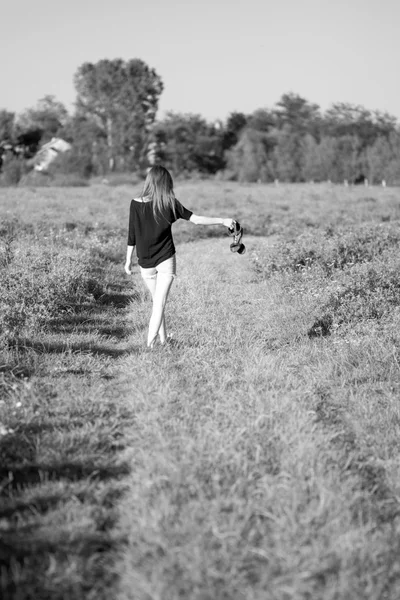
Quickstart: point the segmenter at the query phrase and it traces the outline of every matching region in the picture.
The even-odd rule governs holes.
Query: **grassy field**
[[[149,352],[144,348],[150,304],[136,267],[132,278],[123,272],[129,202],[136,189],[96,185],[81,189],[0,189],[0,588],[3,599],[227,600],[397,600],[400,596],[400,403],[400,189],[348,188],[327,185],[241,185],[229,182],[181,182],[176,189],[178,198],[195,213],[238,218],[245,228],[246,255],[229,253],[230,238],[219,227],[201,227],[180,221],[173,226],[178,258],[178,275],[167,306],[167,319],[175,344]]]

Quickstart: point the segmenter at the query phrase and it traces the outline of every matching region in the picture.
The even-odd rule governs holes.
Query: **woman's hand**
[[[125,267],[124,266],[125,272],[129,275],[131,275],[131,265],[134,246],[132,246],[128,245],[127,248],[126,260]]]
[[[125,268],[124,266],[125,272],[129,275],[131,275],[131,263],[130,259],[129,261],[127,260],[125,264]]]
[[[233,228],[234,220],[232,219],[223,219],[223,225],[227,227],[232,229]]]

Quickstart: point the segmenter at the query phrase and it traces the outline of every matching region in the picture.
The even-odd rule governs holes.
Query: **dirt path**
[[[243,257],[231,255],[224,239],[188,244],[179,251],[179,276],[167,313],[178,344],[172,349],[121,358],[131,378],[131,403],[136,416],[127,453],[133,469],[121,511],[120,528],[127,534],[128,544],[117,568],[121,581],[119,599],[178,598],[361,598],[396,597],[398,591],[396,557],[398,548],[393,528],[393,519],[398,513],[393,489],[377,496],[376,489],[385,481],[385,475],[364,452],[355,432],[344,428],[345,414],[342,408],[340,421],[327,417],[330,403],[326,397],[322,408],[319,384],[321,361],[319,354],[329,342],[311,342],[307,337],[305,309],[277,283],[258,283],[251,268],[251,253],[257,239],[247,239],[248,253]],[[148,309],[144,304],[139,311],[139,320],[144,319]]]

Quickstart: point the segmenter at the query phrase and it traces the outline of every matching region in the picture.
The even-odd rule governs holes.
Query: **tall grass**
[[[2,283],[0,389],[0,533],[1,590],[4,598],[77,598],[164,599],[265,598],[270,600],[396,598],[400,595],[398,559],[399,544],[399,318],[398,192],[394,189],[347,189],[331,186],[262,186],[215,182],[178,182],[176,192],[182,203],[196,213],[236,217],[245,228],[246,255],[240,257],[228,251],[231,240],[220,228],[201,228],[182,221],[173,226],[178,253],[178,273],[167,308],[167,321],[175,344],[146,352],[145,341],[150,304],[135,267],[133,280],[123,274],[129,200],[139,190],[98,184],[86,189],[0,190]]]
[[[172,355],[161,354],[145,363],[125,358],[126,366],[132,372],[138,427],[132,435],[138,451],[132,451],[133,470],[130,491],[125,498],[120,529],[130,532],[121,568],[120,598],[213,598],[217,597],[312,598],[375,598],[385,591],[393,599],[399,591],[396,562],[398,543],[394,534],[397,521],[396,479],[392,477],[392,447],[396,428],[391,425],[388,444],[381,426],[393,414],[399,378],[389,332],[368,328],[332,338],[309,339],[307,332],[316,306],[313,287],[303,291],[300,279],[291,282],[293,294],[288,294],[288,275],[278,275],[266,282],[253,279],[247,264],[225,254],[222,242],[215,240],[206,247],[196,242],[186,248],[182,276],[174,301],[176,315],[173,319],[180,345]],[[205,253],[193,276],[190,269],[201,247]],[[249,249],[257,246],[257,238],[249,238]],[[380,409],[383,396],[386,409]],[[217,276],[211,282],[210,271]],[[376,394],[376,381],[381,392]]]

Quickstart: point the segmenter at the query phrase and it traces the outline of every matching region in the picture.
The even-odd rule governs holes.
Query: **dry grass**
[[[247,229],[245,257],[233,255],[220,231],[179,223],[175,226],[179,273],[167,310],[176,345],[148,352],[143,349],[149,306],[137,273],[131,282],[122,275],[127,209],[132,191],[128,186],[79,190],[2,191],[2,208],[16,219],[17,245],[27,239],[80,253],[88,261],[91,283],[79,308],[25,326],[24,339],[3,348],[2,384],[5,400],[0,406],[0,421],[9,432],[0,439],[2,488],[0,510],[2,585],[4,598],[44,598],[197,599],[396,599],[400,596],[399,547],[399,329],[396,270],[397,254],[398,192],[390,189],[345,189],[327,186],[243,186],[222,182],[180,183],[176,195],[197,213],[234,215]],[[312,261],[298,261],[311,246],[314,252]],[[347,259],[331,264],[336,255]]]

